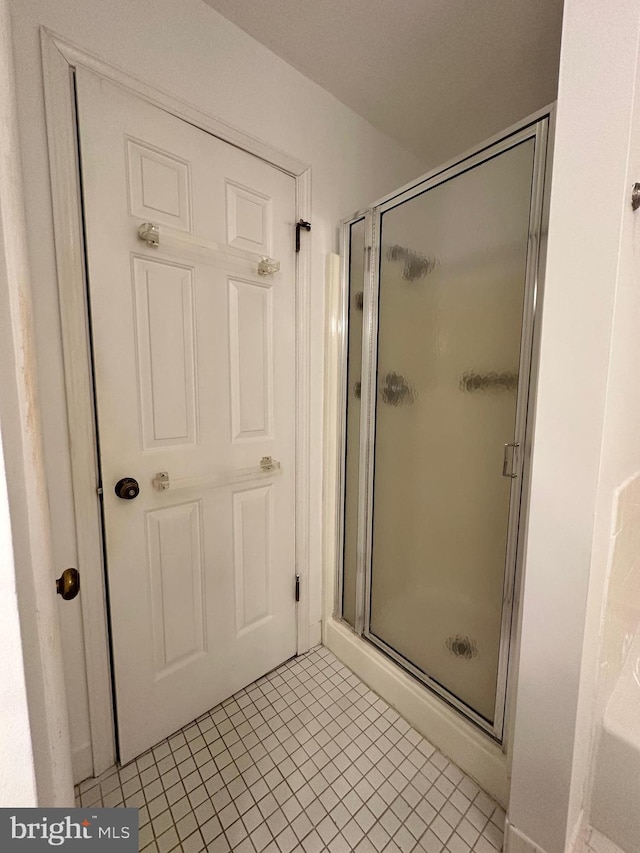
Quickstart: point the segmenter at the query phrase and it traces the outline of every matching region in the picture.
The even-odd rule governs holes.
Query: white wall
[[[640,358],[640,212],[633,212],[630,205],[631,186],[640,179],[640,11],[637,1],[623,4],[625,76],[616,81],[626,94],[628,112],[624,123],[630,122],[626,165],[619,162],[619,168],[627,167],[623,190],[620,247],[602,455],[595,523],[576,734],[571,805],[571,814],[575,815],[585,798],[588,812],[589,788],[589,760],[593,758],[594,742],[603,712],[621,663],[620,659],[613,663],[615,649],[609,641],[607,628],[616,636],[616,592],[620,598],[623,586],[636,623],[640,617],[640,598],[629,594],[631,582],[638,579],[638,529],[634,518],[632,554],[620,554],[621,541],[618,534],[618,555],[612,535],[616,503],[616,493],[621,486],[640,472],[640,394],[638,390],[638,368]],[[618,564],[631,559],[635,565],[623,582],[612,574],[622,567],[615,564],[616,556]],[[638,482],[624,490],[637,500]],[[605,594],[610,597],[603,613],[603,598]],[[635,101],[630,100],[635,85]]]
[[[39,375],[56,565],[63,567],[76,564],[75,538],[51,216],[38,26],[44,25],[102,59],[311,164],[313,172],[312,203],[312,388],[311,601],[311,622],[318,640],[321,614],[321,481],[324,261],[326,253],[337,249],[337,225],[341,218],[424,171],[424,165],[199,0],[54,0],[11,0],[21,138],[30,242],[37,344],[40,354]],[[79,602],[61,605],[67,681],[74,752],[79,768],[85,765],[89,731]]]
[[[599,623],[604,589],[613,491],[640,463],[637,428],[640,404],[637,399],[638,331],[638,278],[632,285],[630,268],[617,270],[621,233],[631,229],[627,164],[640,15],[637,0],[603,4],[600,0],[566,0],[561,58],[536,424],[522,622],[522,634],[509,817],[515,829],[548,853],[562,853],[579,819],[590,750]],[[610,355],[615,298],[617,302]]]
[[[0,391],[0,649],[0,806],[66,806],[73,802],[62,654],[54,601],[55,591],[44,480],[44,468],[38,402],[35,386],[35,361],[29,267],[28,268],[8,4],[0,0],[0,361],[2,377]]]
[[[0,647],[3,651],[0,657],[0,807],[36,804],[36,793],[34,764],[30,730],[16,584],[16,572],[2,439],[2,431],[4,416],[3,411],[0,415]],[[6,3],[0,2],[0,139],[0,304],[6,313],[6,318],[10,317],[9,247],[7,243],[8,220],[14,213],[12,201],[2,191],[5,181],[17,180],[15,165],[10,163],[11,139],[6,132],[15,120],[11,113],[11,93],[8,88],[11,78],[12,63],[11,48],[7,29],[8,15]],[[10,324],[1,328],[9,341],[11,337]],[[7,381],[13,384],[8,365],[2,365],[8,373]]]
[[[4,651],[0,659],[0,807],[30,806],[36,804],[36,786],[23,661],[21,636],[15,578],[15,567],[3,453],[0,446],[0,645]]]

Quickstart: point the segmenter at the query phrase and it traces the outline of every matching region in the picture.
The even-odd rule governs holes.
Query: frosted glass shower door
[[[522,330],[527,321],[526,281],[536,138],[531,136],[467,167],[381,206],[378,229],[379,269],[377,364],[371,403],[375,416],[372,457],[372,518],[365,634],[452,701],[467,708],[490,728],[494,725],[501,645],[504,623],[503,602],[509,565],[509,531],[519,504],[518,393],[527,395],[528,377],[521,381]]]

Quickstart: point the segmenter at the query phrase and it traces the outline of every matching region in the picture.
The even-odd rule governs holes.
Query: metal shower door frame
[[[342,233],[343,294],[341,324],[342,332],[342,417],[340,490],[337,551],[338,573],[336,615],[342,617],[346,425],[349,269],[350,227],[365,218],[365,271],[363,317],[361,409],[359,445],[358,524],[355,632],[373,644],[496,741],[503,744],[516,576],[521,549],[523,508],[531,450],[530,424],[533,350],[540,291],[540,254],[551,109],[546,109],[455,161],[424,176],[343,222]],[[520,444],[517,465],[518,477],[511,481],[495,711],[493,723],[488,721],[370,632],[373,523],[373,487],[375,458],[381,220],[385,212],[529,140],[535,140],[528,239],[514,441]]]

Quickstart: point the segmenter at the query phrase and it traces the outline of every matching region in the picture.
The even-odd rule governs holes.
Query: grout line
[[[445,853],[493,853],[501,843],[504,812],[458,768],[416,732],[399,715],[326,650],[317,649],[287,663],[253,683],[120,769],[112,768],[93,784],[89,781],[76,788],[81,798],[143,802],[149,819],[142,825],[155,843],[192,815],[196,825],[173,849],[180,850],[191,839],[206,847],[195,812],[209,802],[214,809],[201,826],[217,818],[221,828],[208,844],[225,837],[232,851],[236,842],[244,849],[254,834],[267,849],[292,830],[300,848],[327,849],[340,837],[359,845],[369,837],[385,840],[386,850],[428,850],[419,843],[426,838]],[[179,785],[177,798],[170,804],[167,794]],[[125,785],[132,789],[125,798]]]

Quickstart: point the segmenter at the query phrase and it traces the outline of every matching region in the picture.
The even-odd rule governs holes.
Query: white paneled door
[[[78,68],[77,85],[80,148],[107,570],[120,757],[126,762],[296,653],[294,534],[295,528],[295,266],[294,261],[295,179],[263,161],[208,134],[87,71]],[[138,236],[143,222],[159,226],[159,246]],[[257,267],[263,256],[280,262],[280,271],[260,275]]]

